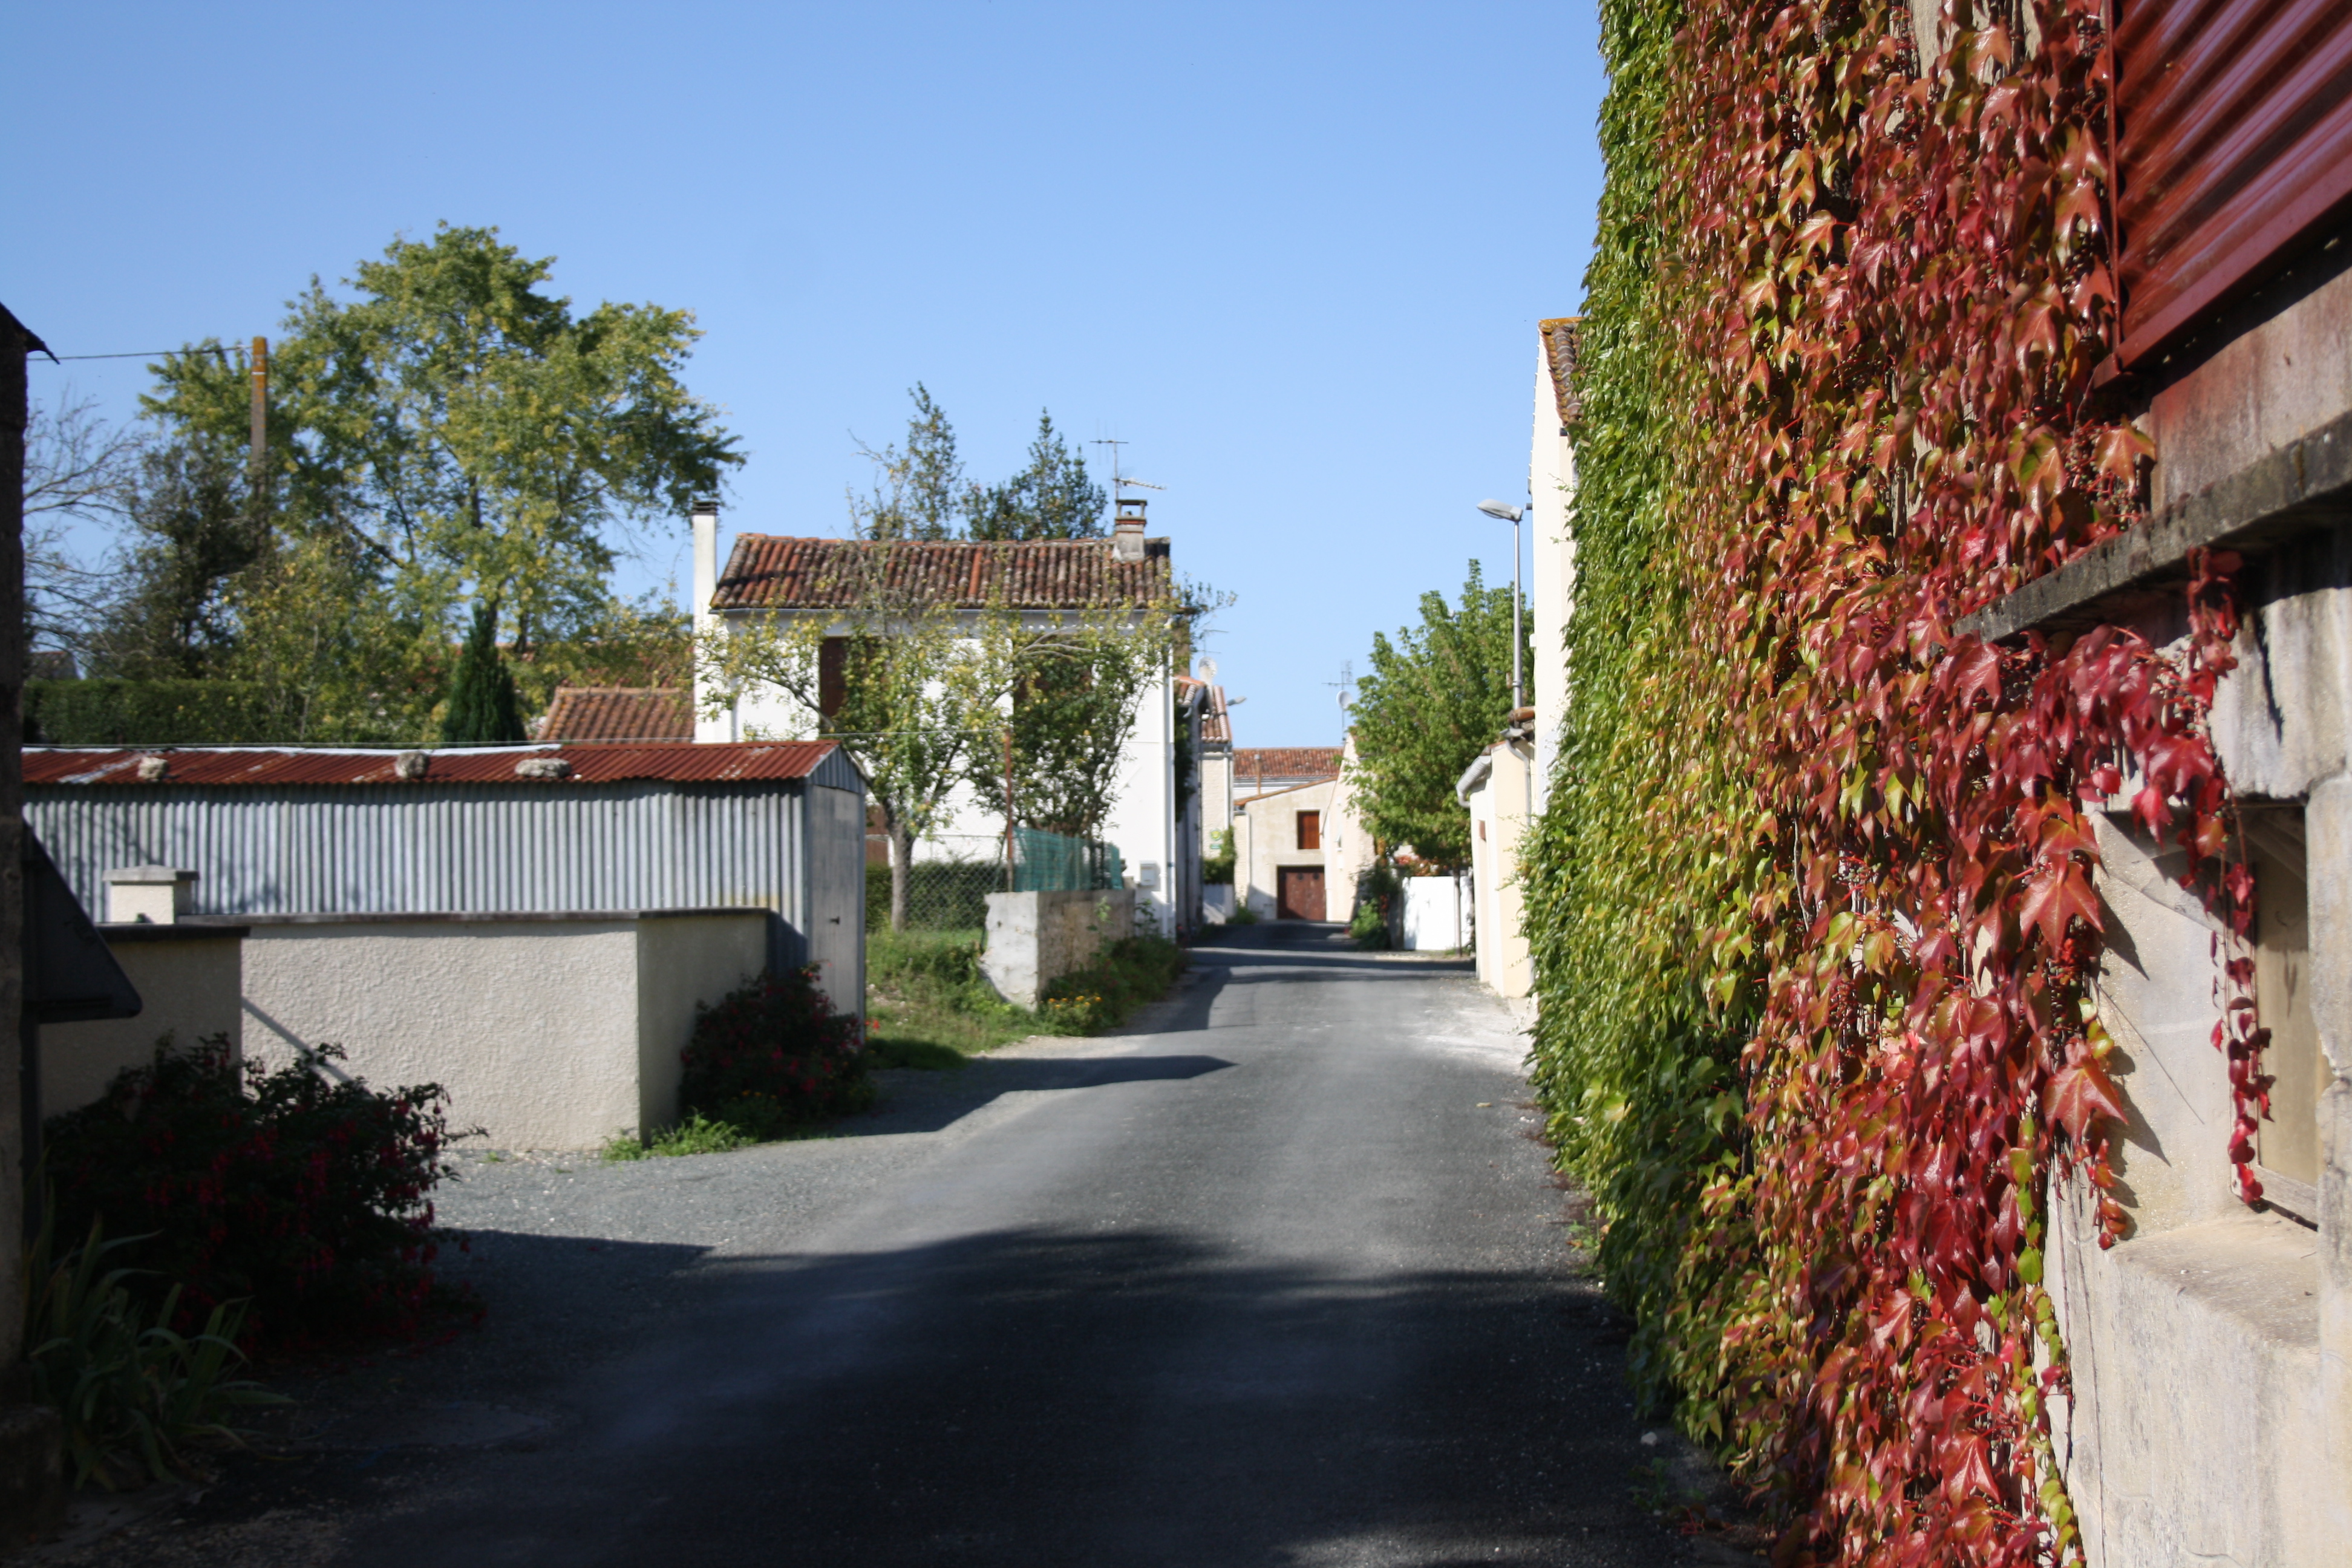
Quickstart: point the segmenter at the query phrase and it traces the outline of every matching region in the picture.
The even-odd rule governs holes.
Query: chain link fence
[[[1013,864],[1009,878],[1005,864],[1005,840],[1001,837],[961,836],[936,837],[920,844],[908,874],[906,928],[910,931],[981,933],[985,924],[987,894],[1009,890],[1022,891],[1113,889],[1124,885],[1124,861],[1116,847],[1037,829],[1016,827],[1013,836]],[[869,931],[886,929],[889,923],[892,879],[888,864],[868,862],[866,917]]]

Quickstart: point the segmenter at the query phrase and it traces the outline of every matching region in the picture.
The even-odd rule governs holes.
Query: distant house
[[[691,742],[696,735],[690,691],[661,688],[590,688],[560,686],[538,729],[537,739],[555,742]]]
[[[765,617],[814,619],[834,626],[854,605],[849,556],[887,548],[893,552],[893,594],[973,615],[996,605],[1041,618],[1082,610],[1162,614],[1175,589],[1169,541],[1145,537],[1144,501],[1123,497],[1111,538],[1007,542],[959,541],[878,543],[866,541],[742,533],[735,538],[722,572],[719,565],[716,509],[698,510],[694,516],[698,635],[709,636]],[[1163,932],[1172,933],[1183,917],[1175,868],[1185,852],[1179,803],[1174,677],[1164,672],[1145,683],[1136,698],[1135,722],[1101,839],[1117,851],[1139,903]],[[718,694],[698,683],[695,705],[698,741],[730,741],[745,735],[814,733],[825,716],[805,711],[787,695],[770,687]],[[914,847],[917,859],[992,858],[1005,832],[1002,802],[961,785],[949,798],[950,822]]]
[[[1352,914],[1358,879],[1371,861],[1371,839],[1354,815],[1352,787],[1343,773],[1346,752],[1339,747],[1243,749],[1234,752],[1237,787],[1244,791],[1234,803],[1236,897],[1239,903],[1265,919],[1344,921]],[[1255,789],[1262,778],[1268,787]]]

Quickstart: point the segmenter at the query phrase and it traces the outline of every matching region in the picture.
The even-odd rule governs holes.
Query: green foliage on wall
[[[2195,561],[2186,644],[2168,653],[2118,627],[1994,648],[1958,628],[1962,617],[2135,521],[2147,445],[2092,382],[2116,332],[2103,142],[2107,41],[2095,0],[2037,0],[2021,26],[1958,8],[1921,48],[1906,5],[1603,0],[1605,191],[1580,348],[1576,595],[1568,648],[1572,698],[1547,812],[1528,840],[1525,873],[1541,1008],[1534,1074],[1565,1164],[1593,1190],[1610,1291],[1636,1314],[1635,1377],[1788,1512],[1783,1561],[1887,1565],[2081,1562],[2048,1414],[2069,1373],[2041,1268],[2053,1178],[2070,1183],[2105,1245],[2126,1226],[2106,1154],[2121,1104],[2088,979],[2098,958],[2094,814],[2126,805],[2186,848],[2193,882],[2242,936],[2250,884],[2225,858],[2229,798],[2204,723],[2235,627],[2226,555]],[[2263,1035],[2247,1005],[2215,1028],[2235,1086],[2232,1159],[2249,1158]],[[2250,963],[2216,975],[2224,997],[2242,1002]]]

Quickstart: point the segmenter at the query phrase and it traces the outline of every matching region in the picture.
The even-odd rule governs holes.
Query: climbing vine
[[[2098,0],[1948,1],[1934,37],[1915,38],[1902,3],[1603,0],[1608,181],[1582,331],[1577,595],[1561,768],[1527,858],[1542,1009],[1536,1073],[1565,1163],[1588,1181],[1607,1226],[1599,1261],[1637,1321],[1634,1373],[1788,1512],[1783,1563],[2025,1564],[2081,1559],[2048,1412],[2068,1367],[2041,1265],[2056,1173],[2080,1183],[2106,1244],[2127,1226],[2108,1164],[2109,1126],[2124,1113],[2090,987],[2099,952],[2098,816],[2126,812],[2189,851],[2191,879],[2242,937],[2252,888],[2226,856],[2229,797],[2206,721],[2236,630],[2226,556],[2195,562],[2185,639],[2168,650],[2118,626],[1991,646],[1961,627],[1966,616],[2137,520],[2149,447],[2095,384],[2116,334],[2103,127],[2110,67]],[[2248,963],[2233,954],[2223,973],[2242,1192],[2264,1091]]]

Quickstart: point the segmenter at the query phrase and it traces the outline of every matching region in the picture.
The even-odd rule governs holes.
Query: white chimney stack
[[[698,632],[709,629],[717,621],[711,608],[718,580],[718,501],[714,499],[695,501],[691,513],[693,538],[693,623]]]
[[[1145,557],[1145,512],[1148,504],[1146,499],[1121,497],[1117,502],[1112,540],[1112,555],[1116,562],[1141,562]]]

